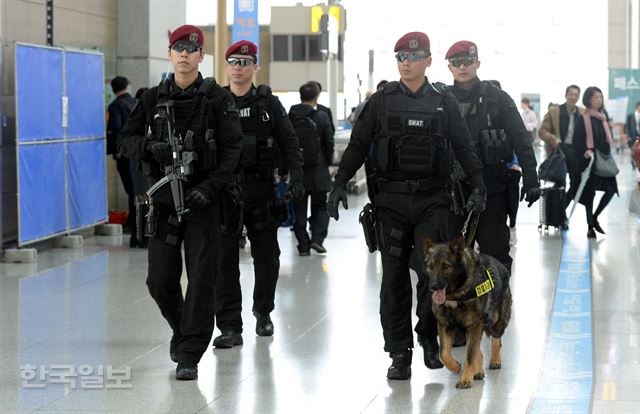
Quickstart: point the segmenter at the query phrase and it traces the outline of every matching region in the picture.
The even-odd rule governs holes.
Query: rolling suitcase
[[[538,228],[548,230],[549,227],[561,228],[566,221],[565,204],[565,188],[553,186],[554,187],[547,187],[542,189],[542,196],[540,200],[540,220]]]

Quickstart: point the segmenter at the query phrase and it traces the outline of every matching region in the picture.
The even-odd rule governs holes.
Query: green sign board
[[[626,114],[630,113],[635,110],[635,104],[640,101],[640,69],[609,69],[609,99],[628,97]],[[624,120],[616,120],[616,122],[624,122]]]

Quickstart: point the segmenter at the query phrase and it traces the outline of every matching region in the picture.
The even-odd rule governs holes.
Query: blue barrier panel
[[[64,131],[62,125],[62,106],[63,86],[62,67],[63,55],[61,50],[16,44],[16,69],[17,129],[17,140],[22,142],[51,139],[60,139],[64,137]]]
[[[105,115],[104,106],[104,58],[101,53],[72,51],[34,45],[16,44],[16,86],[17,135],[19,227],[18,243],[22,245],[106,221],[108,215],[106,201]],[[68,100],[66,122],[63,127],[63,97]],[[52,139],[60,140],[51,144]]]
[[[106,220],[108,214],[107,209],[105,174],[106,169],[105,160],[105,139],[71,142],[67,144],[68,156],[69,227],[75,229],[98,223]]]
[[[105,133],[104,83],[103,55],[65,51],[66,94],[68,101],[68,119],[67,138],[96,137],[103,137]]]
[[[65,191],[65,168],[64,143],[52,143],[47,144],[21,145],[19,151],[19,184],[18,188],[20,224],[19,229],[19,239],[20,243],[37,240],[64,231],[67,227]]]

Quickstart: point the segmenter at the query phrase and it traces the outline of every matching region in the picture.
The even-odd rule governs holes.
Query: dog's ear
[[[426,234],[422,234],[421,236],[423,243],[423,249],[425,253],[430,249],[431,249],[434,247],[434,243]]]
[[[450,244],[449,246],[452,253],[459,259],[463,257],[465,246],[464,236],[460,233]]]

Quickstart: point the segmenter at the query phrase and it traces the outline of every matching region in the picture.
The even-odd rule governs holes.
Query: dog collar
[[[469,290],[463,297],[454,299],[446,299],[449,300],[453,300],[457,302],[463,302],[480,297],[490,292],[495,287],[491,273],[489,268],[485,268],[484,272],[486,276],[486,280],[477,285],[474,290]]]

